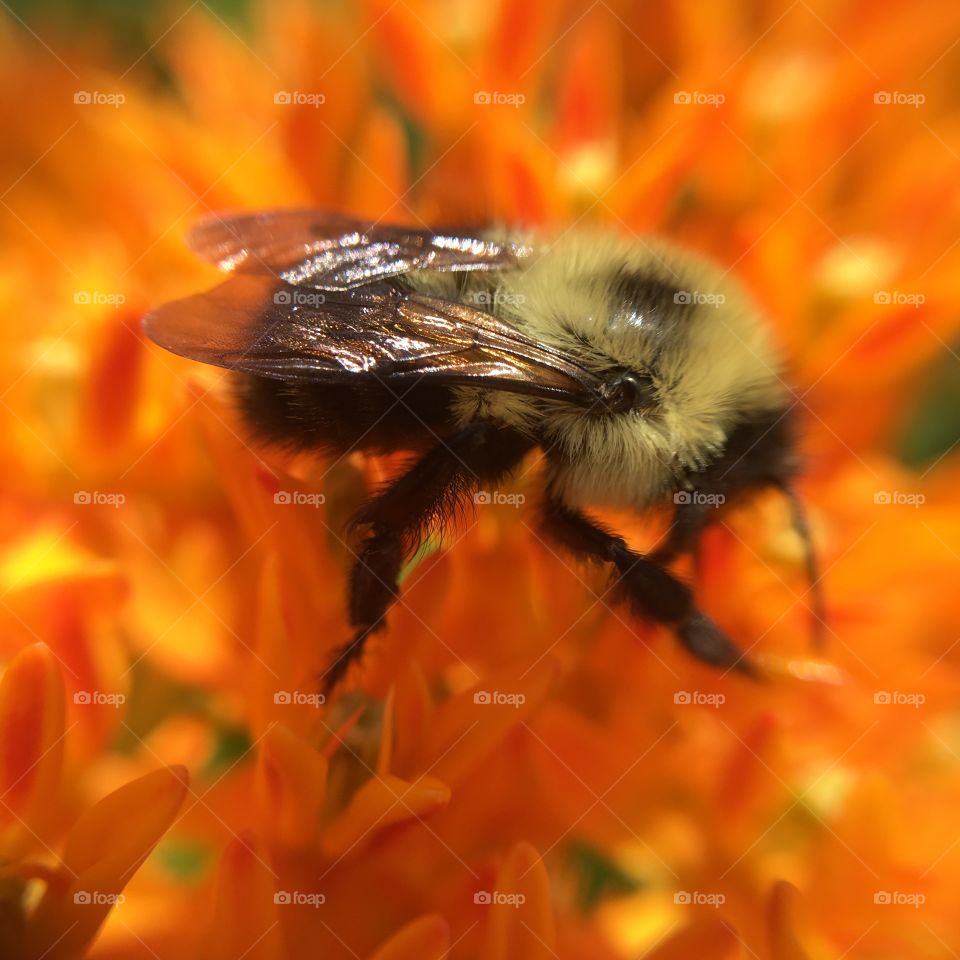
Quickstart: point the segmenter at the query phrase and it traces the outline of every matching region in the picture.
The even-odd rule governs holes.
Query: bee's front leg
[[[712,665],[751,673],[752,669],[741,650],[697,607],[691,589],[652,559],[631,550],[623,539],[578,511],[567,506],[555,496],[547,495],[542,518],[543,531],[553,540],[574,554],[589,559],[613,564],[615,571],[615,588],[619,599],[626,601],[636,615],[673,628],[684,646],[699,659]]]
[[[713,519],[713,510],[699,501],[685,503],[678,503],[675,507],[671,523],[662,541],[648,557],[664,567],[682,555],[688,554],[696,556],[699,542],[704,530]]]

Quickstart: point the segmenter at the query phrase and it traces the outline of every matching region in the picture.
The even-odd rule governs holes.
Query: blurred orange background
[[[0,300],[4,318],[0,356],[0,956],[37,958],[600,958],[940,958],[960,954],[960,607],[956,597],[960,563],[960,355],[960,7],[950,2],[560,2],[513,0],[91,4],[0,4]],[[659,233],[716,259],[759,299],[789,358],[806,464],[801,486],[821,559],[830,625],[823,650],[811,646],[801,546],[775,496],[733,513],[708,534],[697,587],[704,608],[766,668],[764,684],[718,674],[688,659],[669,636],[606,606],[603,579],[545,548],[524,508],[484,509],[407,573],[402,601],[351,683],[330,703],[317,706],[314,677],[346,634],[342,597],[350,555],[342,524],[388,463],[282,458],[246,442],[217,371],[168,356],[144,340],[138,321],[150,306],[212,285],[216,272],[194,261],[182,242],[189,225],[210,212],[300,205],[413,223],[491,221],[557,229],[597,222],[627,233]],[[511,705],[476,704],[477,691],[512,691]],[[324,496],[298,505],[273,500],[291,489]],[[650,534],[643,519],[620,518],[638,542]],[[515,483],[535,495],[536,462]]]

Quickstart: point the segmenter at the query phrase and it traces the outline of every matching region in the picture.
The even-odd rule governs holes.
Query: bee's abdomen
[[[452,429],[449,413],[450,394],[447,388],[435,384],[387,385],[375,378],[353,384],[299,382],[239,374],[235,381],[235,399],[242,419],[253,436],[262,442],[294,449],[321,449],[340,453],[355,449],[387,451],[420,448],[430,445]]]

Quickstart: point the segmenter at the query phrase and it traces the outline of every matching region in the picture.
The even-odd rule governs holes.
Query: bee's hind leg
[[[744,655],[712,621],[698,609],[690,589],[653,559],[630,550],[623,539],[578,511],[568,507],[555,496],[548,494],[543,510],[542,525],[547,536],[574,554],[589,559],[613,564],[615,571],[615,590],[618,598],[627,602],[637,616],[671,627],[685,647],[697,658],[712,665],[752,673],[752,668]]]
[[[512,471],[532,447],[532,442],[517,432],[486,421],[476,421],[442,440],[368,503],[355,515],[353,526],[366,529],[349,581],[348,604],[350,624],[357,630],[351,640],[337,651],[321,682],[326,691],[332,690],[361,655],[368,636],[384,627],[385,615],[398,596],[398,578],[406,559],[413,555],[432,529],[463,508],[480,483],[495,484]]]

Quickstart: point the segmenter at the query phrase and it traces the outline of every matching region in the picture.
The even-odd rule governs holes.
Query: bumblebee
[[[752,671],[740,649],[698,608],[693,591],[668,568],[681,555],[694,551],[704,528],[718,516],[715,507],[775,486],[790,498],[794,524],[805,540],[810,583],[818,583],[805,517],[790,484],[797,471],[789,391],[781,378],[781,363],[754,305],[720,269],[658,240],[628,240],[607,232],[575,230],[553,237],[488,230],[430,230],[364,223],[334,214],[305,210],[216,217],[201,223],[189,237],[193,250],[231,274],[214,289],[164,305],[144,319],[147,334],[172,353],[234,370],[240,412],[250,432],[264,442],[328,453],[408,451],[416,457],[411,466],[364,505],[353,521],[360,535],[347,598],[352,634],[331,662],[323,683],[331,690],[361,654],[368,636],[381,629],[398,592],[398,574],[425,538],[481,489],[501,486],[533,449],[540,448],[546,461],[539,524],[548,538],[575,555],[610,566],[617,595],[636,616],[668,627],[694,656],[718,667]],[[591,505],[672,510],[669,529],[653,551],[643,555],[583,511]]]

